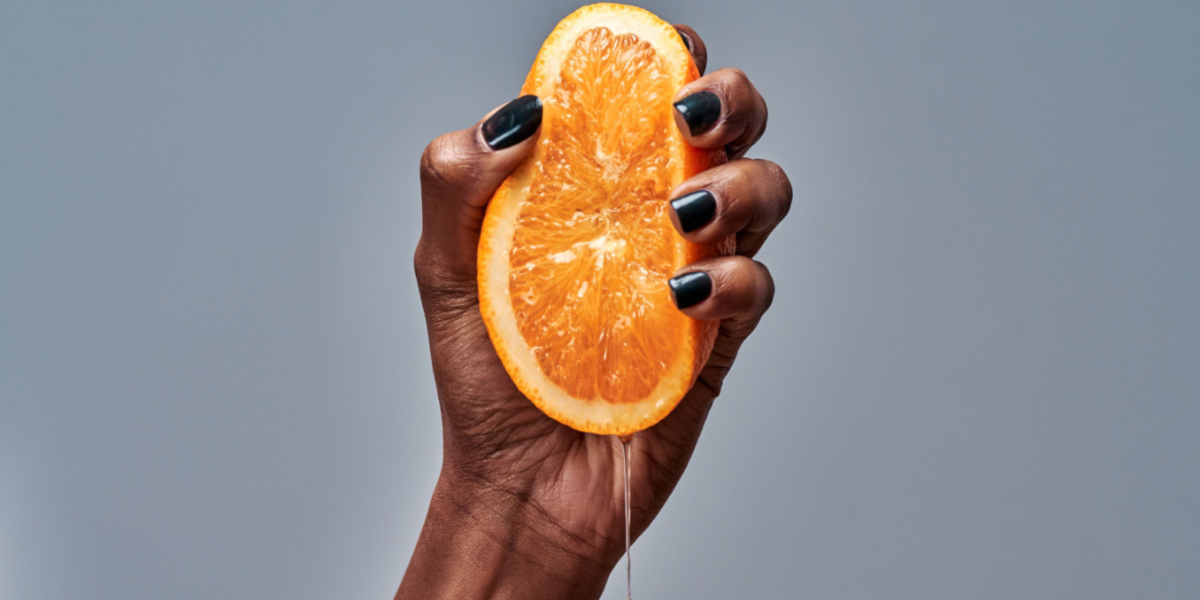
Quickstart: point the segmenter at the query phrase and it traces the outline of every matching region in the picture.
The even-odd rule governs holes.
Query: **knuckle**
[[[420,176],[422,185],[440,188],[457,187],[470,184],[478,175],[478,169],[473,166],[470,154],[457,143],[453,134],[443,134],[431,142],[423,151],[420,163]]]
[[[436,250],[431,248],[423,235],[413,255],[413,266],[419,294],[426,309],[455,309],[469,303],[475,296],[475,277],[468,270],[449,261]]]
[[[759,159],[760,164],[764,169],[774,188],[777,190],[779,210],[777,220],[781,220],[789,213],[793,198],[793,188],[789,177],[780,165],[771,161],[763,159]]]
[[[726,68],[719,71],[719,87],[725,100],[732,104],[729,108],[731,115],[740,115],[744,118],[749,111],[747,109],[751,107],[751,103],[747,102],[747,90],[753,89],[748,77],[740,68]]]
[[[424,240],[420,240],[413,254],[413,268],[414,274],[419,284],[423,284],[433,278],[432,267],[434,262]]]
[[[435,139],[425,147],[420,160],[420,174],[422,183],[438,183],[447,181],[447,173],[452,161],[450,155],[450,144],[448,140],[449,134],[445,134]]]
[[[430,287],[438,289],[444,287],[439,283],[446,278],[443,262],[437,252],[430,248],[424,237],[419,241],[413,257],[414,271],[418,284],[422,288]]]
[[[731,96],[736,97],[743,111],[753,115],[760,119],[764,104],[759,93],[749,77],[743,70],[736,68],[728,68],[728,84],[732,89]]]
[[[732,157],[740,157],[755,143],[760,139],[765,131],[767,116],[765,103],[745,72],[737,68],[721,69],[720,87],[724,97],[729,103],[726,125],[730,140],[726,147],[727,153]]]
[[[724,69],[725,75],[730,81],[732,83],[738,85],[748,85],[750,82],[748,75],[741,69],[732,67]]]

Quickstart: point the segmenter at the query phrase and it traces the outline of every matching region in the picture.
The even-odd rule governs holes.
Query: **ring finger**
[[[753,159],[740,159],[703,172],[684,182],[672,192],[670,216],[677,230],[688,240],[699,243],[715,241],[732,234],[737,235],[737,253],[752,257],[761,247],[771,232],[788,213],[792,199],[792,188],[786,173],[776,164],[770,161]]]

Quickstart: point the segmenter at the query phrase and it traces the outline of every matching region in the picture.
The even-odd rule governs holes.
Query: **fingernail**
[[[481,131],[487,145],[495,151],[513,146],[529,138],[540,126],[542,119],[542,101],[535,95],[525,95],[510,102],[496,112],[482,124]]]
[[[686,233],[694,231],[704,226],[714,218],[717,205],[714,195],[707,190],[701,190],[680,197],[669,202],[678,218],[682,231]]]
[[[688,36],[680,30],[677,30],[685,45],[689,52],[693,52],[694,50],[693,44],[689,36]]]
[[[683,116],[689,127],[691,135],[698,135],[708,130],[719,118],[721,111],[721,102],[718,96],[708,91],[702,91],[690,95],[674,103],[675,109]]]
[[[712,291],[712,281],[709,275],[701,271],[684,274],[671,278],[668,283],[673,293],[675,302],[678,308],[683,309],[690,307],[708,298]]]

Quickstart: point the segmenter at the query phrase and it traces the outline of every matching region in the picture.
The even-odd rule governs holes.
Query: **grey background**
[[[710,69],[740,66],[772,106],[769,132],[752,154],[782,163],[796,184],[796,206],[761,255],[779,283],[776,303],[730,377],[690,468],[659,519],[634,547],[634,585],[640,598],[1198,598],[1200,586],[1200,3],[1192,2],[646,2],[661,17],[694,25],[711,48]],[[424,144],[443,131],[462,128],[516,94],[542,38],[576,5],[567,3],[239,2],[7,2],[0,4],[0,599],[389,598],[415,543],[440,461],[438,414],[410,260],[418,233],[417,160]],[[624,596],[618,574],[605,597]]]

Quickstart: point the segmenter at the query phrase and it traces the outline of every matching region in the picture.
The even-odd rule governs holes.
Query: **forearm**
[[[436,486],[428,514],[412,558],[395,600],[482,599],[585,599],[600,597],[612,566],[590,556],[566,550],[555,533],[530,522],[530,511],[516,499],[472,486],[444,473]]]

